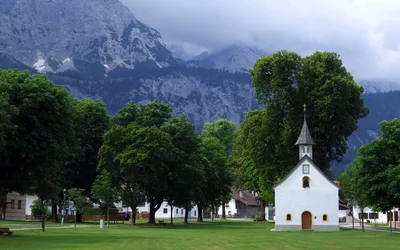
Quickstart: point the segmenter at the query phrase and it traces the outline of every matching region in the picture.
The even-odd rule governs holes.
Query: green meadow
[[[168,224],[164,226],[158,225],[148,225],[141,221],[135,226],[128,224],[110,224],[109,228],[100,229],[98,225],[84,224],[86,227],[56,229],[50,227],[59,226],[59,224],[48,224],[49,228],[44,233],[39,230],[28,230],[14,231],[14,235],[10,237],[6,236],[0,237],[0,249],[133,249],[398,249],[400,242],[400,234],[381,232],[346,229],[339,232],[278,232],[270,231],[274,225],[266,222],[240,221],[207,221],[202,223],[192,222],[187,225],[178,220],[172,225]],[[26,227],[35,228],[39,227],[39,223],[10,222],[2,221],[0,226],[13,228]]]

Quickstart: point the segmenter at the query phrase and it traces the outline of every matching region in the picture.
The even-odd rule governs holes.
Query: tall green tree
[[[117,159],[122,170],[121,174],[124,176],[128,176],[132,173],[137,173],[137,175],[133,177],[135,183],[141,183],[150,207],[149,222],[151,224],[155,224],[155,214],[168,194],[169,177],[172,173],[171,166],[171,149],[174,147],[168,134],[162,131],[158,128],[154,126],[150,127],[143,127],[139,128],[132,125],[128,126],[129,131],[126,136],[130,141],[127,145],[124,150],[117,154]]]
[[[232,184],[229,171],[226,167],[227,158],[225,146],[215,137],[204,137],[202,135],[199,147],[199,154],[200,158],[199,161],[203,169],[205,177],[205,183],[203,183],[202,192],[198,193],[196,202],[198,209],[198,221],[203,221],[203,209],[207,207],[214,207],[221,204],[223,198],[230,194],[230,189]]]
[[[73,188],[67,191],[68,200],[70,204],[69,203],[69,207],[73,208],[75,211],[75,217],[74,221],[75,229],[76,231],[76,227],[77,219],[78,214],[83,213],[86,209],[94,207],[92,203],[85,194],[85,189]]]
[[[99,100],[92,100],[87,98],[77,101],[75,106],[76,112],[74,120],[75,135],[76,139],[72,154],[70,155],[70,159],[66,167],[63,175],[65,182],[64,184],[67,188],[72,187],[84,189],[86,195],[91,196],[91,184],[95,181],[98,158],[98,152],[102,144],[102,138],[105,133],[111,126],[111,118],[103,102]]]
[[[264,159],[265,147],[268,146],[270,151],[274,152],[274,148],[278,145],[268,145],[264,142],[268,139],[270,140],[276,136],[273,131],[264,127],[265,120],[269,116],[265,114],[268,110],[264,109],[265,110],[257,110],[247,113],[245,120],[241,123],[240,127],[235,134],[235,138],[232,157],[230,159],[230,164],[233,168],[235,177],[234,188],[241,188],[256,191],[260,200],[260,220],[265,220],[265,201],[269,201],[273,200],[273,192],[270,187],[270,184],[275,182],[276,176],[280,176],[274,172],[276,165],[265,165],[261,167],[256,164],[257,160],[255,159]],[[260,140],[260,137],[267,139],[265,140]]]
[[[166,199],[171,207],[176,206],[185,208],[185,223],[187,223],[187,215],[188,211],[192,206],[201,184],[200,180],[204,180],[204,174],[201,167],[198,166],[197,158],[199,139],[195,132],[195,126],[189,122],[186,115],[183,114],[178,117],[174,116],[170,118],[168,122],[161,127],[163,131],[170,135],[171,141],[174,146],[171,150],[172,152],[171,167],[168,182],[168,193]],[[173,218],[171,212],[171,225]]]
[[[236,124],[231,121],[222,118],[214,122],[208,122],[204,124],[204,128],[202,132],[202,136],[207,137],[215,137],[225,146],[226,154],[229,159],[232,153],[232,146],[236,129]],[[222,219],[226,219],[225,203],[231,199],[231,195],[229,192],[226,196],[221,198],[222,204]],[[229,161],[227,161],[226,169],[230,169]]]
[[[357,159],[361,167],[358,177],[359,182],[363,184],[362,188],[367,194],[368,205],[384,212],[389,211],[400,204],[400,198],[399,191],[400,181],[399,177],[400,171],[400,119],[395,119],[391,121],[383,121],[379,124],[382,134],[371,142],[362,146],[358,151]]]
[[[84,190],[84,194],[89,197],[91,196],[91,187],[97,175],[98,153],[102,143],[102,138],[104,134],[111,126],[111,118],[109,113],[105,107],[104,103],[99,100],[92,100],[88,98],[74,101],[74,123],[75,139],[73,145],[70,146],[70,153],[67,161],[65,161],[65,165],[61,171],[62,189],[78,188]],[[59,196],[53,200],[53,219],[57,222],[57,205],[62,202],[62,193],[60,189]],[[78,217],[78,222],[81,222],[81,213]]]
[[[303,104],[307,105],[307,121],[313,138],[317,145],[314,149],[313,159],[320,169],[329,174],[330,162],[334,160],[340,161],[347,148],[346,139],[356,130],[358,120],[366,116],[368,111],[361,96],[363,88],[357,85],[351,75],[343,65],[338,54],[327,52],[317,52],[312,55],[303,58],[294,52],[280,51],[272,55],[262,58],[255,63],[254,68],[250,71],[252,78],[252,85],[255,89],[258,101],[266,106],[257,116],[259,128],[252,130],[250,134],[244,136],[252,143],[248,143],[244,152],[253,159],[254,163],[247,166],[257,167],[257,171],[266,181],[261,189],[268,193],[272,193],[271,187],[281,178],[283,178],[298,161],[298,149],[295,144],[303,123]]]
[[[171,116],[172,110],[170,106],[157,100],[146,104],[136,105],[130,102],[113,117],[114,126],[104,135],[104,142],[100,150],[99,157],[99,169],[107,169],[114,178],[118,180],[117,185],[124,189],[124,197],[128,199],[131,209],[135,214],[136,208],[144,195],[150,204],[150,212],[149,223],[155,223],[155,213],[161,205],[168,192],[168,181],[170,170],[172,153],[174,149],[170,136],[159,128],[167,122]]]
[[[5,132],[7,138],[12,138],[2,150],[1,159],[3,173],[0,178],[0,185],[4,191],[16,191],[20,193],[34,193],[40,198],[42,209],[42,230],[45,231],[45,215],[44,202],[53,199],[59,189],[61,167],[69,152],[69,147],[74,140],[73,119],[74,114],[73,99],[66,89],[51,82],[44,75],[30,76],[28,72],[19,72],[15,70],[0,71],[0,93],[8,93],[3,95],[3,101],[9,99],[5,107],[13,108],[15,112],[8,112],[13,128]]]
[[[114,202],[119,202],[121,196],[118,188],[114,185],[112,181],[112,177],[110,175],[107,171],[108,170],[103,169],[97,176],[95,181],[92,186],[92,196],[95,201],[106,208],[107,222],[107,227],[109,227],[109,209],[113,206]]]
[[[340,185],[340,189],[344,196],[345,202],[353,208],[353,206],[358,206],[361,210],[362,213],[369,204],[368,200],[368,196],[366,192],[365,186],[361,179],[359,178],[362,170],[362,166],[358,160],[359,159],[355,159],[338,178]],[[354,229],[354,215],[352,210],[352,215],[353,219],[352,221]],[[364,231],[364,223],[362,220],[362,226]],[[363,221],[363,216],[362,219]]]

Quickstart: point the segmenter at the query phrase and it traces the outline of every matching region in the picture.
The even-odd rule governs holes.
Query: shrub
[[[33,201],[32,205],[30,206],[31,210],[31,215],[35,217],[36,218],[41,218],[41,203],[40,199],[36,199],[38,200]],[[45,214],[46,218],[51,218],[52,214],[50,209],[48,208],[49,204],[45,202],[44,204]]]

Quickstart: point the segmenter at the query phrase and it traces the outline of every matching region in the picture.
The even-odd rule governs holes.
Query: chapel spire
[[[295,144],[295,145],[299,145],[299,157],[300,159],[304,157],[306,155],[312,158],[312,145],[315,145],[315,143],[308,128],[307,122],[306,119],[306,104],[303,105],[304,109],[303,108],[304,116],[304,120],[302,128],[299,136]]]

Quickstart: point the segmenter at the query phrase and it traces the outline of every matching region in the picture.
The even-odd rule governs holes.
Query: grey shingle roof
[[[302,129],[298,138],[295,144],[296,145],[315,145],[315,143],[311,135],[307,124],[306,119],[304,119],[304,121]]]

